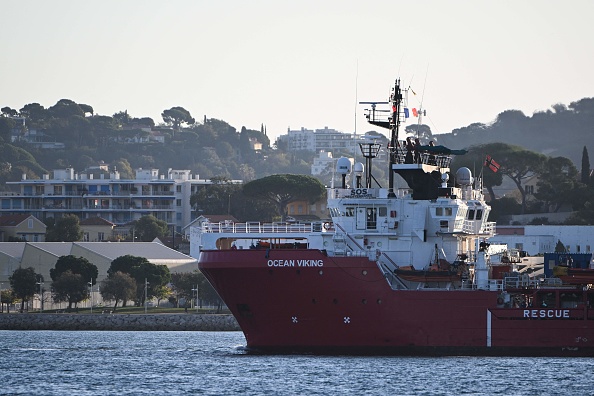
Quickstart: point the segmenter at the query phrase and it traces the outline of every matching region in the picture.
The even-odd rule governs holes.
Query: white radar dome
[[[345,157],[342,157],[338,159],[336,167],[337,167],[337,173],[342,174],[350,174],[351,172],[351,163],[349,159]]]
[[[354,164],[354,173],[358,175],[359,175],[363,174],[364,170],[364,165],[360,162],[358,162]]]
[[[461,185],[466,186],[471,185],[473,181],[472,174],[471,170],[469,168],[463,167],[456,172],[456,181]]]

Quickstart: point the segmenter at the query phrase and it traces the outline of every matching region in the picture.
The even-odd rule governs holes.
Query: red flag
[[[418,112],[416,108],[412,108],[412,112],[414,117],[418,117]]]
[[[500,168],[500,165],[489,155],[486,155],[486,158],[484,164],[485,167],[489,167],[495,174]]]

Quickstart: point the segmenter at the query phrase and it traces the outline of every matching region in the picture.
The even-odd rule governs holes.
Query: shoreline
[[[0,317],[0,330],[93,330],[116,331],[237,331],[241,330],[234,317],[229,314],[91,314],[61,313],[57,314],[51,313],[36,313],[32,314],[14,313],[2,313]]]

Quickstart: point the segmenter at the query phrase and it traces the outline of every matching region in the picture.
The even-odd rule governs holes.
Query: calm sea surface
[[[594,358],[496,358],[464,357],[430,358],[400,357],[318,356],[298,355],[266,356],[247,354],[242,347],[246,343],[241,332],[109,332],[87,331],[0,331],[0,395],[160,395],[199,394],[210,395],[243,394],[294,395],[298,394],[329,395],[349,394],[365,395],[594,395]]]

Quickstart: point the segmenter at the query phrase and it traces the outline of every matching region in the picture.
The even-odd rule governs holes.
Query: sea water
[[[208,395],[244,394],[255,395],[490,395],[594,395],[594,358],[442,357],[438,358],[350,356],[276,355],[252,355],[244,350],[245,340],[241,332],[137,332],[85,331],[0,331],[0,395],[178,395],[185,394]]]

